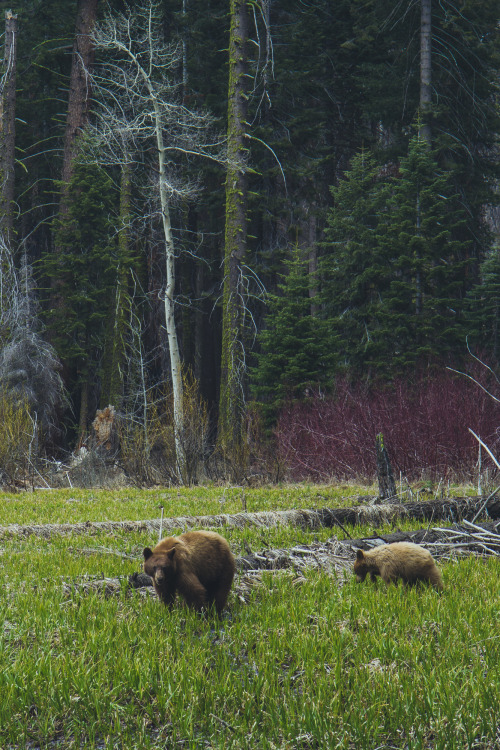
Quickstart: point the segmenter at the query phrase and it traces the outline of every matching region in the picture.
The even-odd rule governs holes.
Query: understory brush
[[[391,386],[377,387],[338,381],[333,395],[316,394],[303,402],[294,403],[281,412],[275,432],[277,461],[286,468],[287,476],[296,481],[326,481],[333,476],[340,480],[355,477],[362,479],[373,477],[376,467],[375,437],[382,431],[395,476],[401,475],[410,480],[431,479],[435,481],[468,481],[477,476],[478,444],[468,428],[474,430],[488,445],[494,454],[498,453],[500,405],[475,383],[466,378],[449,373],[421,379],[413,384],[397,379]],[[485,453],[481,470],[487,470],[491,478],[496,469]],[[484,379],[481,373],[475,373],[480,380]]]

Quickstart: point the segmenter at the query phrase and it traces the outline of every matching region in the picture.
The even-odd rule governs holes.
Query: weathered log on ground
[[[299,509],[295,510],[179,517],[162,519],[162,535],[192,529],[254,526],[267,528],[282,525],[294,525],[302,528],[341,527],[345,525],[368,524],[376,526],[402,518],[424,521],[448,521],[473,520],[480,512],[481,518],[500,519],[500,497],[496,495],[490,498],[468,497],[397,504],[375,504],[376,498],[372,498],[373,504],[346,508]],[[73,524],[11,525],[0,527],[0,538],[37,536],[43,538],[49,538],[54,535],[97,535],[103,532],[135,533],[145,531],[152,537],[158,536],[160,528],[160,518],[149,520],[112,522],[85,522]]]

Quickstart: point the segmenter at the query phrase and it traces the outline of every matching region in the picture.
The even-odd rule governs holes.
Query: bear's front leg
[[[153,584],[157,595],[161,602],[170,608],[173,604],[175,599],[176,590],[175,592],[175,587],[171,586],[159,585],[153,578]]]
[[[205,588],[194,573],[183,572],[178,578],[177,583],[178,590],[185,600],[188,606],[192,607],[198,612],[202,610],[207,600],[207,592]]]

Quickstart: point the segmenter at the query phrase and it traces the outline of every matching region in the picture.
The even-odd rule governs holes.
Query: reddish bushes
[[[396,478],[401,471],[406,478],[470,477],[474,473],[478,455],[478,444],[467,428],[474,430],[496,455],[500,452],[500,405],[469,379],[448,372],[428,380],[423,380],[412,386],[400,380],[390,388],[374,390],[339,382],[334,397],[316,396],[304,403],[292,405],[281,413],[275,433],[279,458],[288,468],[293,479],[372,478],[375,474],[375,435],[382,431]],[[484,465],[493,466],[492,462],[483,450]],[[481,381],[482,372],[477,377]]]

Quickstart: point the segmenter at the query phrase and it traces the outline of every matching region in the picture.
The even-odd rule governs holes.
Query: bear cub
[[[363,582],[369,573],[373,582],[379,575],[387,584],[401,579],[405,585],[415,584],[418,580],[432,584],[437,590],[443,590],[443,584],[441,574],[430,552],[416,544],[407,542],[399,542],[395,543],[382,545],[368,551],[358,549],[356,559],[354,563],[354,569],[358,582]]]
[[[144,571],[152,578],[155,590],[162,603],[171,606],[178,591],[185,600],[187,605],[199,611],[214,605],[219,616],[226,604],[235,572],[235,561],[227,541],[217,533],[209,531],[191,531],[176,537],[166,537],[152,551],[149,547],[144,549]]]

